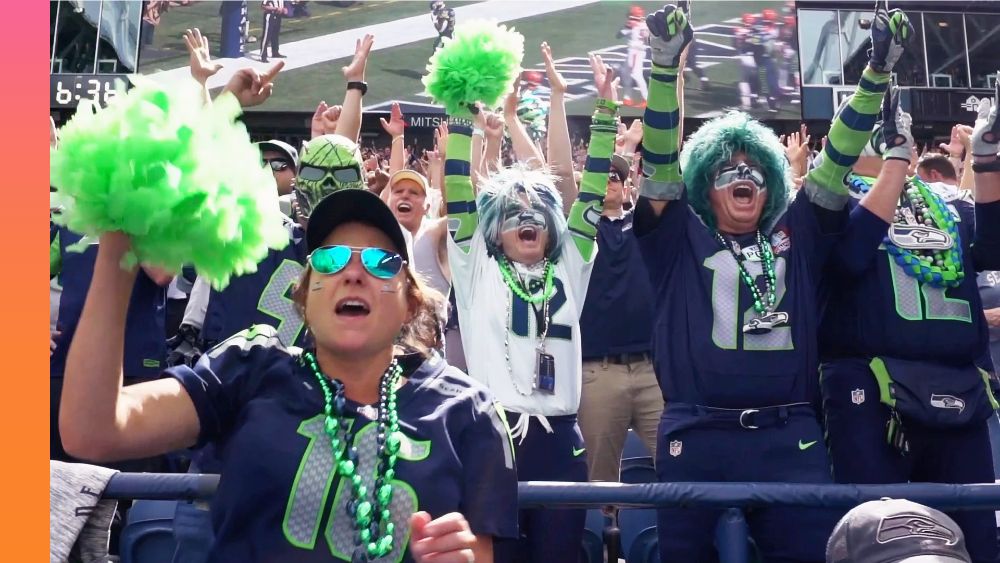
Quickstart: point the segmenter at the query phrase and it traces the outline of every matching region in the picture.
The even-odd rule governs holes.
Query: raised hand
[[[390,121],[386,121],[384,118],[380,118],[380,122],[384,131],[394,139],[404,134],[405,126],[404,117],[398,103],[394,102],[391,107]]]
[[[512,119],[516,119],[518,106],[520,101],[521,80],[519,75],[515,80],[511,91],[504,99],[503,112],[506,117]]]
[[[198,83],[203,85],[207,82],[208,78],[214,75],[223,68],[221,64],[211,61],[209,50],[209,43],[207,37],[203,36],[198,28],[193,29],[189,29],[184,32],[183,39],[189,54],[189,65],[192,76]]]
[[[503,116],[498,114],[495,112],[486,112],[485,121],[484,133],[487,139],[499,139],[503,136],[505,124]]]
[[[785,154],[795,171],[795,175],[800,176],[805,174],[808,164],[808,158],[811,152],[809,148],[809,143],[811,139],[806,130],[806,126],[802,124],[799,132],[793,132],[783,139],[783,143],[785,147]]]
[[[284,65],[284,61],[279,61],[266,72],[262,74],[252,68],[243,68],[236,72],[225,87],[224,92],[230,92],[239,100],[241,107],[251,107],[261,104],[269,98],[273,91],[273,81]]]
[[[646,24],[649,31],[649,43],[652,51],[651,56],[653,63],[659,66],[670,68],[678,68],[681,54],[692,41],[694,33],[689,20],[683,11],[672,5],[666,5],[661,9],[651,14],[646,17]]]
[[[311,130],[310,135],[310,139],[312,139],[325,134],[323,119],[323,114],[330,108],[325,101],[321,101],[318,105],[311,120],[310,126]]]
[[[887,0],[876,0],[875,17],[871,29],[872,48],[869,54],[870,60],[869,64],[873,70],[883,73],[889,73],[903,53],[906,45],[914,34],[914,29],[905,13],[898,9],[889,11],[887,7]]]
[[[954,125],[951,130],[950,139],[948,143],[941,143],[938,145],[940,149],[944,151],[949,155],[956,158],[961,158],[964,148],[963,144],[959,136],[958,129],[959,125]]]
[[[643,125],[641,119],[634,119],[627,129],[622,123],[619,123],[618,132],[616,136],[615,149],[615,154],[629,155],[635,152],[643,137]]]
[[[368,57],[374,42],[374,36],[370,34],[366,34],[363,38],[356,41],[356,48],[354,56],[351,62],[346,66],[342,68],[342,72],[346,81],[364,81],[365,77],[365,71]]]
[[[462,514],[453,512],[432,520],[430,514],[421,511],[412,515],[410,521],[411,536],[410,541],[410,552],[417,563],[469,563],[475,561],[473,549],[476,544],[476,538]]]
[[[588,56],[593,73],[595,85],[600,98],[617,101],[617,95],[619,80],[614,75],[613,69],[605,64],[601,56],[597,54],[591,53]]]
[[[434,132],[434,141],[435,151],[438,152],[443,161],[445,158],[449,131],[447,121],[442,119]]]
[[[911,116],[902,110],[899,104],[899,96],[900,92],[898,87],[892,87],[883,100],[882,111],[882,126],[879,133],[879,140],[881,151],[884,159],[897,159],[911,162],[914,146],[914,141],[910,130],[911,126]]]
[[[983,97],[979,105],[977,117],[970,140],[973,156],[980,157],[997,155],[1000,144],[1000,121],[998,117],[997,104],[991,104],[989,97]],[[997,82],[995,88],[995,100],[1000,104],[1000,82]],[[1000,81],[1000,71],[996,76]]]
[[[546,73],[552,95],[563,95],[567,90],[568,86],[564,77],[559,73],[554,64],[550,46],[546,42],[542,42],[540,47],[546,69]]]

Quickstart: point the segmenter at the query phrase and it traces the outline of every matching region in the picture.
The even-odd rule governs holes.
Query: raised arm
[[[882,125],[879,135],[879,142],[885,144],[883,156],[884,164],[872,188],[862,199],[859,204],[888,224],[892,223],[906,180],[908,168],[910,164],[910,154],[914,143],[911,131],[911,117],[899,108],[899,89],[894,87],[892,93],[884,99],[882,115]]]
[[[209,51],[209,44],[207,38],[202,35],[199,29],[187,29],[182,37],[189,54],[189,65],[192,76],[199,85],[204,105],[210,104],[211,100],[207,86],[207,80],[222,69],[222,65],[216,62],[212,62]]]
[[[680,199],[684,189],[678,160],[680,144],[679,129],[681,117],[681,110],[678,97],[678,79],[681,54],[693,39],[693,31],[687,16],[673,5],[669,5],[646,17],[646,23],[650,33],[649,40],[652,52],[652,69],[647,105],[643,120],[643,178],[639,195],[649,201],[653,213],[658,217],[670,201]]]
[[[889,84],[892,67],[902,54],[906,43],[913,34],[913,28],[905,14],[899,10],[887,11],[884,0],[876,2],[875,21],[872,27],[872,47],[869,64],[865,69],[853,95],[838,109],[832,121],[825,146],[817,159],[819,163],[806,175],[803,185],[806,195],[813,204],[826,209],[835,210],[843,209],[848,197],[848,189],[845,179],[871,136],[883,98]]]
[[[618,123],[618,107],[615,90],[618,84],[613,78],[613,71],[605,68],[605,75],[598,80],[598,91],[599,97],[592,119],[590,140],[587,160],[582,177],[581,189],[570,211],[567,222],[574,243],[583,258],[588,261],[593,259],[596,247],[597,223],[600,219],[604,203]]]
[[[1000,101],[1000,82],[995,85],[995,103],[991,104],[989,98],[983,98],[980,102],[976,123],[971,137],[975,191],[975,200],[977,204],[987,204],[993,202],[1000,201],[1000,159],[998,159],[998,150],[1000,150],[1000,122],[997,105]],[[1000,71],[996,78],[1000,81]]]
[[[483,175],[487,175],[498,170],[501,165],[501,152],[505,127],[505,121],[503,116],[494,112],[492,112],[487,115],[485,128],[486,144],[484,156],[484,168]]]
[[[975,177],[975,193],[976,237],[973,246],[973,259],[978,270],[1000,270],[1000,159],[997,154],[1000,149],[1000,121],[997,104],[1000,104],[1000,98],[994,97],[995,102],[991,105],[989,99],[983,99],[980,103],[977,119],[971,139]],[[1000,83],[995,90],[996,95],[1000,97]],[[996,76],[1000,79],[1000,73]]]
[[[405,124],[402,112],[397,102],[393,102],[391,108],[390,120],[386,121],[384,118],[380,118],[381,125],[385,131],[391,138],[391,145],[389,171],[390,176],[405,167],[405,141],[404,136],[405,128]]]
[[[517,115],[517,107],[520,100],[520,76],[515,80],[513,91],[504,99],[504,116],[516,159],[521,162],[531,167],[536,168],[544,166],[546,162],[544,157],[529,135],[526,128]]]
[[[468,253],[472,238],[478,225],[478,216],[473,187],[470,174],[471,170],[470,158],[472,142],[472,133],[473,117],[471,113],[463,113],[449,116],[445,168],[445,191],[447,195],[447,211],[449,231],[454,241],[464,253]]]
[[[347,86],[340,117],[337,123],[336,133],[357,142],[360,134],[362,115],[362,98],[367,87],[365,83],[365,71],[368,57],[375,38],[371,34],[367,34],[361,39],[357,40],[354,57],[348,66],[342,67],[342,72]]]
[[[555,67],[550,46],[544,41],[540,47],[546,68],[546,72],[550,88],[550,100],[547,142],[547,154],[549,167],[557,177],[557,185],[563,198],[564,213],[568,213],[576,200],[578,189],[574,176],[572,153],[572,142],[570,136],[565,104],[565,93],[567,89],[567,82]]]
[[[119,264],[129,248],[128,238],[121,233],[102,234],[88,296],[68,354],[59,417],[60,431],[66,451],[74,456],[93,461],[106,461],[146,457],[193,445],[199,436],[200,424],[191,397],[176,378],[167,378],[123,388],[122,369],[126,317],[136,271],[123,271]]]

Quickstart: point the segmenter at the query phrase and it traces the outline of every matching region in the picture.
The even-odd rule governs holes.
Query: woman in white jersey
[[[482,113],[472,114],[450,116],[445,175],[449,229],[448,253],[469,375],[487,384],[509,414],[520,481],[587,481],[585,449],[577,422],[581,388],[581,348],[579,322],[596,252],[596,224],[600,217],[610,168],[617,122],[617,103],[613,101],[609,70],[598,78],[600,97],[593,119],[590,152],[580,191],[567,220],[562,213],[562,199],[549,173],[519,165],[504,169],[481,181],[475,197],[469,172],[472,135],[481,135],[487,118]],[[498,560],[541,563],[577,561],[584,523],[583,510],[530,510],[521,512],[521,542],[497,545]]]

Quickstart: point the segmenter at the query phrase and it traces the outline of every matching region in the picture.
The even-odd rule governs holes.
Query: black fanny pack
[[[902,424],[934,429],[954,429],[977,423],[987,419],[994,411],[1000,407],[992,391],[988,374],[972,365],[965,367],[954,367],[923,362],[917,362],[884,357],[876,357],[870,361],[870,368],[879,385],[880,401],[891,409],[893,416],[889,423],[887,440],[902,451],[909,449],[901,430]]]

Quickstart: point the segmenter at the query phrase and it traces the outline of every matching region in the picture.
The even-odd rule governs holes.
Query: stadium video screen
[[[222,88],[232,73],[248,64],[264,70],[275,61],[273,50],[284,56],[285,65],[270,101],[254,109],[264,111],[312,111],[320,100],[338,104],[343,94],[342,68],[352,57],[356,39],[366,32],[374,34],[376,43],[367,68],[368,92],[364,100],[366,110],[385,110],[394,99],[430,113],[440,112],[426,94],[420,80],[438,39],[438,29],[449,23],[436,21],[452,10],[456,24],[473,19],[491,19],[510,25],[525,36],[525,80],[541,80],[535,95],[548,98],[539,44],[548,40],[559,69],[569,82],[568,109],[572,115],[589,115],[596,95],[586,54],[596,52],[617,69],[630,102],[624,113],[638,116],[644,103],[651,63],[644,42],[644,15],[663,6],[663,2],[600,2],[596,0],[446,2],[444,15],[433,13],[432,2],[410,1],[334,2],[285,2],[281,20],[265,16],[263,2],[251,1],[149,3],[170,6],[156,14],[156,23],[145,17],[139,72],[165,82],[189,79],[182,31],[197,26],[211,41],[212,54],[225,68],[209,80],[210,88]],[[780,0],[737,2],[696,0],[690,4],[695,28],[695,48],[689,57],[684,100],[688,117],[712,117],[727,108],[741,108],[766,119],[800,119],[799,70],[793,3]],[[266,38],[268,63],[260,61]]]

